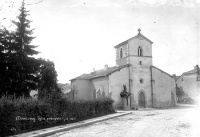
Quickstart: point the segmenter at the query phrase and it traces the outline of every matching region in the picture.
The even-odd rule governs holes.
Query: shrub
[[[51,112],[53,111],[50,105],[44,102],[36,100],[29,98],[23,98],[25,97],[17,98],[13,97],[15,96],[9,97],[5,97],[5,96],[0,99],[0,135],[9,134],[7,133],[12,134],[16,131],[26,130],[27,129],[31,129],[35,128],[39,126],[47,125],[49,124],[45,121],[38,121],[38,116],[41,117],[47,117],[50,115],[58,114],[55,112]]]
[[[15,106],[11,99],[12,98],[6,98],[5,96],[0,99],[0,135],[4,136],[4,134],[8,132],[12,133],[13,130],[18,130],[16,129],[18,124],[18,123],[19,122],[15,121],[16,111],[17,111]]]
[[[112,106],[113,102],[112,100],[107,98],[90,101],[85,101],[81,100],[75,101],[69,101],[63,98],[56,100],[53,104],[51,103],[46,102],[43,100],[39,100],[28,98],[20,97],[22,98],[9,97],[5,97],[0,98],[0,136],[15,134],[25,130],[35,129],[42,128],[49,126],[52,126],[57,124],[68,123],[77,121],[89,118],[100,115],[102,115],[115,112]]]
[[[100,115],[104,114],[113,113],[114,111],[112,104],[113,104],[113,100],[112,100],[108,98],[104,98],[106,99],[101,99],[90,101],[77,100],[75,101],[68,101],[64,99],[61,99],[58,104],[59,111],[60,117],[64,118],[62,119],[66,119],[75,118],[77,120],[83,119],[88,117],[92,117],[96,115]]]

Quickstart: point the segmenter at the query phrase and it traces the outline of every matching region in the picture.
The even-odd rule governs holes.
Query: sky
[[[30,15],[28,19],[32,20],[31,28],[35,28],[33,44],[38,45],[37,50],[41,52],[35,57],[40,57],[48,59],[54,62],[56,70],[58,74],[58,82],[63,83],[69,83],[69,80],[82,74],[91,72],[95,68],[96,70],[103,69],[106,64],[110,67],[115,66],[115,51],[114,46],[138,34],[137,28],[140,28],[142,34],[153,42],[152,49],[153,65],[172,75],[173,74],[180,75],[184,72],[193,69],[195,65],[200,65],[200,34],[199,30],[200,16],[200,0],[147,0],[149,1],[143,0],[25,0],[26,6]],[[17,10],[21,5],[21,0],[0,0],[0,25],[4,25],[8,28],[13,28],[9,21],[15,18],[19,11]]]

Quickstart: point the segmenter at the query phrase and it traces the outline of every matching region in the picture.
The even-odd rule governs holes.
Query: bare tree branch
[[[26,4],[27,5],[31,5],[38,4],[44,1],[42,0],[38,1],[40,2]]]

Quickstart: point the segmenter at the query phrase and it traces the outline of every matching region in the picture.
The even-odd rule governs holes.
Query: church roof
[[[117,48],[125,44],[127,44],[130,39],[136,39],[134,38],[142,37],[144,39],[148,41],[152,44],[154,43],[139,32],[138,35],[135,36],[119,44],[114,47],[115,48]]]
[[[166,74],[171,77],[173,77],[171,75],[164,71],[152,65],[151,67],[152,67]]]
[[[131,65],[129,64],[125,64],[127,65],[119,66],[110,67],[107,69],[103,69],[92,72],[88,74],[84,74],[70,80],[70,81],[78,79],[84,79],[88,80],[99,77],[103,77],[108,76],[108,75],[113,73],[123,68],[128,67]]]
[[[196,73],[200,73],[200,69],[198,65],[196,65],[195,68],[189,71],[183,73],[183,75],[187,75]]]

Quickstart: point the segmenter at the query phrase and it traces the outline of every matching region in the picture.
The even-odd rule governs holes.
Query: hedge
[[[28,98],[27,99],[23,98],[18,98],[18,99],[7,97],[2,97],[0,100],[0,134],[1,136],[10,135],[16,134],[21,132],[53,126],[60,124],[65,124],[78,121],[89,118],[107,114],[115,112],[112,105],[114,101],[108,98],[90,101],[85,101],[81,100],[77,101],[69,101],[65,99],[61,99],[57,101],[53,105],[44,101]]]

